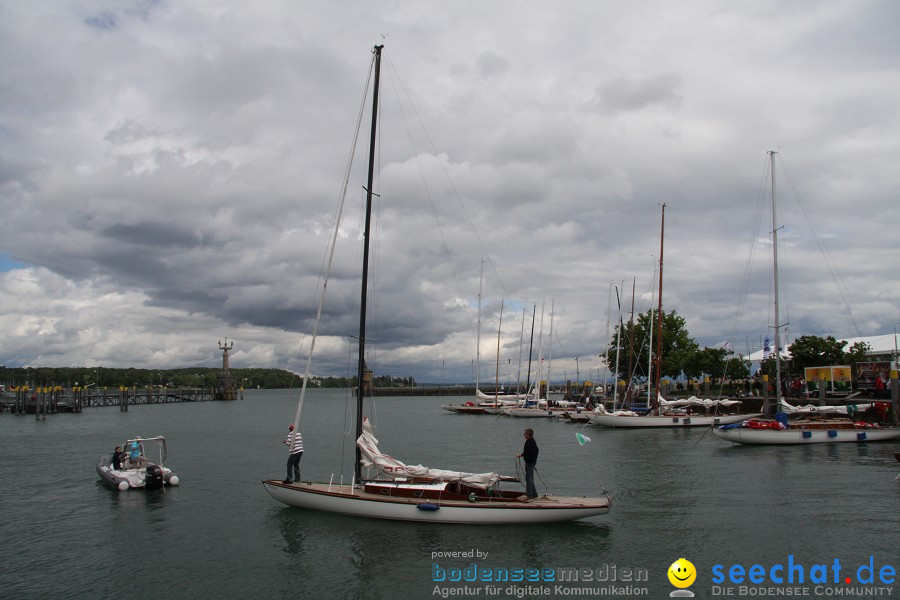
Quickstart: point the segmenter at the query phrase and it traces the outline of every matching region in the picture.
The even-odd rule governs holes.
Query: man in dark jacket
[[[525,442],[523,452],[516,456],[524,459],[525,467],[526,489],[526,496],[530,499],[536,498],[538,495],[536,491],[533,478],[535,465],[539,454],[539,449],[533,437],[533,430],[530,428],[524,430]]]
[[[121,446],[116,446],[115,451],[112,457],[111,463],[113,469],[118,470],[122,470],[122,464],[125,459],[125,455],[123,451]]]

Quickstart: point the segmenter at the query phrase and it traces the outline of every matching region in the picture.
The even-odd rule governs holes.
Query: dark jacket
[[[114,452],[111,463],[112,463],[112,468],[116,470],[120,470],[125,456],[123,452]]]
[[[523,452],[522,451],[524,462],[528,464],[535,464],[538,458],[539,450],[538,446],[533,438],[528,438],[525,442]]]

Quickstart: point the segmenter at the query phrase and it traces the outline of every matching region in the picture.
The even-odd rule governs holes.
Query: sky
[[[657,306],[662,204],[666,204],[662,307],[677,311],[700,346],[728,346],[746,356],[774,332],[769,151],[775,151],[781,322],[788,342],[802,335],[853,337],[891,333],[900,321],[900,281],[896,278],[900,175],[900,4],[892,1],[614,2],[610,1],[384,2],[97,0],[0,3],[0,365],[171,368],[221,365],[219,342],[232,341],[231,367],[276,367],[304,373],[342,189],[347,188],[311,367],[314,376],[354,373],[370,106],[365,94],[374,45],[383,44],[367,350],[367,361],[376,373],[433,382],[473,381],[481,284],[480,379],[510,381],[525,372],[534,310],[533,369],[549,367],[553,380],[598,378],[621,298],[625,316]]]

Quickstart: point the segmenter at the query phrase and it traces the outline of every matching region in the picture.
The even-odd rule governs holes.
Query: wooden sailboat
[[[374,78],[363,261],[359,341],[356,429],[355,477],[351,484],[301,482],[287,483],[277,480],[263,480],[264,488],[277,500],[287,505],[352,516],[434,523],[521,524],[572,520],[608,513],[611,501],[607,496],[594,498],[543,496],[529,500],[518,490],[501,489],[501,483],[518,480],[493,473],[474,474],[406,465],[379,451],[378,442],[363,416],[363,401],[366,387],[362,384],[365,365],[367,275],[370,237],[370,224],[380,69],[382,46],[375,46],[373,60]],[[363,478],[363,465],[376,471],[376,477]],[[298,406],[298,422],[303,390]]]
[[[725,425],[713,428],[714,436],[724,440],[741,444],[800,444],[879,441],[891,440],[900,438],[900,427],[882,427],[874,424],[856,421],[846,417],[840,418],[834,417],[820,418],[822,412],[836,413],[838,408],[843,408],[843,414],[848,414],[848,407],[822,407],[833,409],[829,411],[818,410],[815,417],[804,416],[800,410],[798,417],[790,420],[785,412],[777,413],[775,419],[751,419],[737,424]],[[794,409],[781,400],[781,354],[780,331],[778,256],[775,172],[775,152],[770,150],[772,217],[775,337],[774,348],[776,371],[775,391],[779,401],[765,408],[766,415],[770,415],[783,408]],[[849,412],[858,413],[858,409]]]
[[[730,410],[740,405],[740,401],[732,400],[703,400],[693,397],[686,400],[666,401],[659,392],[661,373],[662,333],[663,251],[664,247],[665,203],[662,207],[659,269],[659,285],[656,330],[656,350],[652,368],[654,380],[653,388],[657,394],[655,399],[648,399],[650,411],[644,415],[628,410],[607,411],[601,402],[590,417],[590,424],[606,427],[641,428],[662,428],[695,427],[726,424],[740,422],[760,414],[733,414],[719,413],[720,409]],[[692,414],[687,411],[695,408],[704,410],[704,414]]]

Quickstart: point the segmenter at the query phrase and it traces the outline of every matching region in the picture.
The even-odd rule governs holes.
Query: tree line
[[[147,388],[164,386],[171,388],[195,388],[202,389],[215,387],[221,370],[216,368],[147,369],[95,367],[11,367],[0,366],[0,382],[9,388],[27,386],[31,388],[61,386],[69,388],[80,387],[118,388],[125,387]],[[294,388],[302,386],[302,376],[283,369],[267,368],[230,368],[229,372],[237,385],[244,388],[277,389]],[[321,388],[344,388],[356,386],[357,377],[311,377],[308,387]],[[373,377],[373,386],[378,387],[415,387],[415,379],[384,375]]]
[[[660,370],[661,377],[695,380],[708,376],[713,379],[741,380],[750,377],[750,367],[747,357],[736,355],[732,348],[701,348],[688,332],[684,318],[673,311],[662,311],[662,334]],[[617,325],[606,356],[610,368],[620,380],[647,381],[649,356],[655,357],[658,342],[657,315],[649,310],[633,320]],[[805,368],[835,365],[851,365],[872,360],[867,354],[872,347],[861,341],[846,349],[848,342],[833,337],[801,336],[788,346],[791,357],[788,361],[782,360],[782,374],[787,377],[802,377]],[[760,372],[774,379],[776,367],[774,356],[762,361]]]

